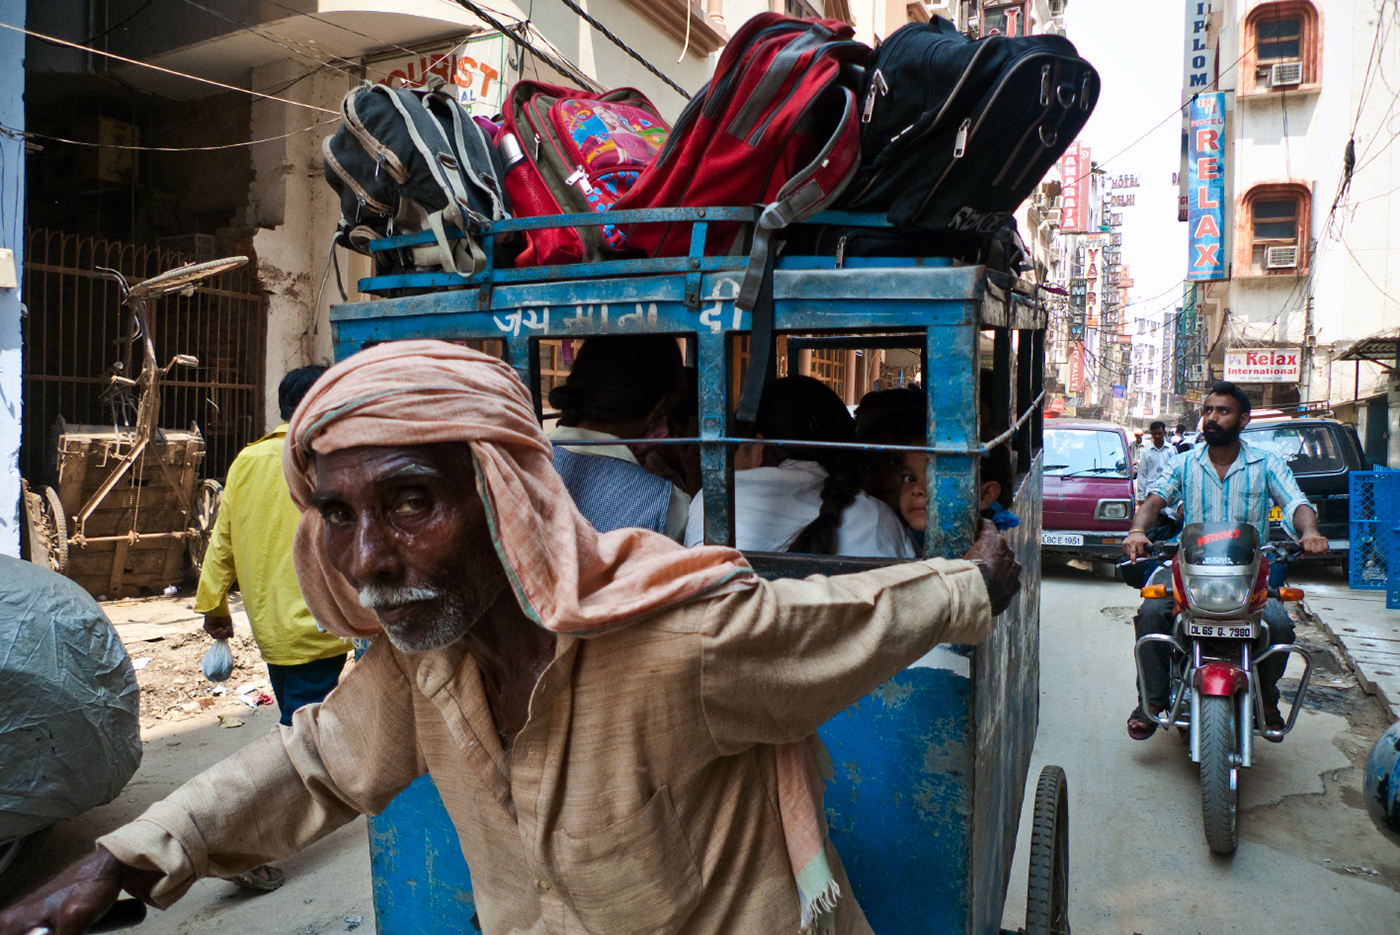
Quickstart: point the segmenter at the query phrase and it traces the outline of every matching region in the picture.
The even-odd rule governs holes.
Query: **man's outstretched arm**
[[[1003,609],[1016,594],[1021,569],[1000,535],[992,528],[963,561],[933,560],[901,563],[857,574],[771,581],[712,603],[707,614],[701,694],[706,722],[721,755],[730,755],[756,744],[784,744],[804,739],[818,726],[942,643],[969,644],[981,642],[993,628],[994,611]]]
[[[298,851],[363,813],[375,814],[425,769],[418,751],[409,682],[388,647],[379,641],[323,704],[304,707],[295,714],[291,728],[278,728],[185,784],[134,821],[99,840],[97,851],[67,869],[48,885],[0,914],[0,935],[26,935],[33,927],[49,927],[55,935],[79,935],[109,908],[123,889],[161,909],[175,903],[199,877],[228,877]]]

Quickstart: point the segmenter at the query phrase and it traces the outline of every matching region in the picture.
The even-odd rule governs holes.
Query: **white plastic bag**
[[[206,652],[201,663],[201,667],[204,674],[211,682],[224,682],[231,676],[233,668],[233,660],[227,639],[218,639]]]

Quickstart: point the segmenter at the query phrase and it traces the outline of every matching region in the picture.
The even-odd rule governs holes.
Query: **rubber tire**
[[[1204,830],[1206,841],[1212,852],[1219,854],[1230,854],[1236,850],[1238,843],[1238,728],[1236,721],[1237,700],[1233,697],[1203,696],[1200,705],[1200,773]]]
[[[1069,935],[1070,931],[1067,912],[1069,863],[1068,858],[1069,824],[1066,777],[1062,768],[1048,764],[1042,769],[1036,789],[1029,860],[1029,878],[1025,934],[1030,935]]]

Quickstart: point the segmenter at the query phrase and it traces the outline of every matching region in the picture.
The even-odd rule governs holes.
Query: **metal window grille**
[[[1400,607],[1400,471],[1382,469],[1371,471],[1354,471],[1349,474],[1351,512],[1350,523],[1349,583],[1352,589],[1387,590],[1387,606],[1394,608]]]
[[[59,417],[70,424],[111,425],[125,419],[102,395],[109,388],[113,362],[123,360],[128,341],[127,316],[118,285],[99,274],[97,267],[117,268],[132,284],[194,259],[154,248],[39,229],[29,230],[24,267],[24,298],[29,314],[24,322],[23,433],[20,456],[22,473],[33,482],[49,483],[56,462],[51,433]],[[197,368],[175,368],[162,381],[160,427],[184,429],[196,423],[207,444],[203,476],[222,477],[240,449],[258,437],[262,427],[261,389],[267,298],[256,286],[253,269],[247,265],[201,282],[191,295],[173,294],[156,300],[151,315],[157,354],[162,365],[177,353],[194,355],[200,362]]]

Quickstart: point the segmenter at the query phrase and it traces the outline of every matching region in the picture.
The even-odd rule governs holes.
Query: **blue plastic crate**
[[[1391,530],[1388,568],[1387,591],[1387,609],[1400,609],[1400,518],[1396,518],[1397,526]]]
[[[1400,471],[1381,469],[1372,471],[1353,471],[1350,475],[1350,529],[1349,584],[1352,589],[1388,590],[1388,603],[1394,607],[1400,574],[1400,557],[1394,544],[1394,532],[1400,524]]]

